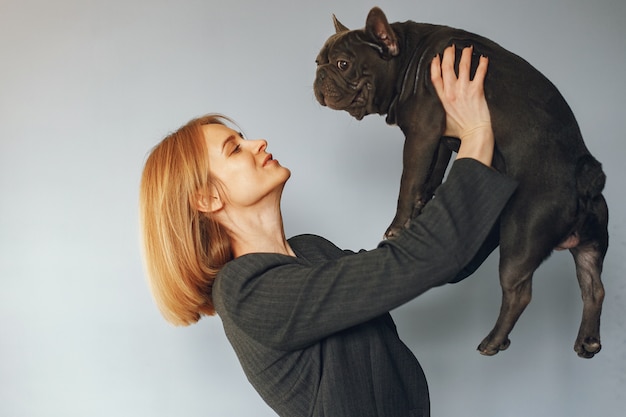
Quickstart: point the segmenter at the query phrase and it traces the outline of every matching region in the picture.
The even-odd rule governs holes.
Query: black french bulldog
[[[442,137],[445,125],[445,113],[430,80],[430,64],[433,57],[453,43],[457,49],[457,62],[462,47],[473,46],[472,72],[476,68],[479,55],[486,55],[490,60],[484,88],[491,115],[496,144],[493,167],[519,181],[519,187],[503,212],[497,226],[483,248],[479,263],[500,244],[500,278],[503,294],[501,310],[494,328],[477,348],[482,354],[492,355],[510,346],[508,335],[530,300],[533,273],[554,249],[569,249],[574,259],[584,305],[582,319],[574,349],[581,358],[592,358],[601,348],[599,329],[604,291],[600,276],[608,244],[608,209],[602,193],[606,179],[601,165],[588,151],[572,111],[555,86],[529,63],[486,38],[451,27],[409,21],[389,24],[382,10],[374,7],[369,13],[364,30],[349,30],[334,18],[336,33],[328,39],[317,57],[317,70],[314,88],[317,100],[323,105],[346,111],[359,120],[368,114],[386,115],[387,124],[397,124],[404,133],[403,169],[396,215],[385,235],[390,239],[403,228],[409,219],[419,214],[443,179],[452,151],[458,151],[458,139]]]

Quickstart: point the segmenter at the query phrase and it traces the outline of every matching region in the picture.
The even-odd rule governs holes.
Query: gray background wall
[[[332,12],[351,28],[362,27],[371,1],[275,1],[137,0],[80,1],[1,0],[0,17],[0,416],[37,416],[274,416],[249,386],[223,333],[219,318],[208,318],[189,328],[172,328],[160,317],[148,291],[140,259],[137,212],[138,181],[146,153],[163,136],[192,117],[215,110],[233,116],[251,137],[268,138],[271,152],[294,172],[283,197],[287,234],[318,233],[349,249],[374,248],[394,214],[400,171],[402,139],[399,129],[387,126],[382,117],[370,116],[361,122],[318,105],[312,93],[315,55],[332,30]],[[493,325],[500,303],[496,254],[470,280],[435,290],[393,312],[402,336],[420,360],[430,381],[433,416],[621,416],[626,405],[625,246],[624,153],[626,149],[625,80],[626,3],[621,0],[463,0],[378,1],[392,21],[408,20],[448,24],[484,34],[530,61],[554,81],[574,109],[589,148],[603,163],[609,178],[605,194],[611,209],[611,243],[603,277],[607,292],[602,320],[603,351],[593,360],[578,359],[572,349],[582,309],[572,261],[567,252],[554,254],[535,275],[533,301],[514,330],[509,350],[489,359],[478,354],[474,348]]]

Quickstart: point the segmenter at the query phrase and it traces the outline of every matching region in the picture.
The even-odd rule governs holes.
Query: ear
[[[399,54],[399,49],[397,37],[387,20],[386,16],[380,8],[374,6],[370,11],[367,17],[365,31],[379,43],[383,50],[383,58],[388,59]]]
[[[351,30],[345,26],[338,20],[334,14],[333,15],[333,21],[336,32],[337,33],[345,32]]]
[[[215,187],[212,187],[211,192],[198,192],[195,197],[195,201],[192,202],[193,207],[199,211],[205,213],[213,213],[223,208],[224,204]]]

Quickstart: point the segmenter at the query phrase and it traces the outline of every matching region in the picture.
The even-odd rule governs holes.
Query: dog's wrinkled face
[[[366,115],[377,111],[373,108],[374,88],[374,74],[362,64],[368,60],[364,57],[376,54],[372,48],[365,46],[363,41],[359,39],[357,32],[340,32],[330,37],[321,50],[316,60],[317,68],[314,90],[317,100],[323,105],[336,110],[346,110],[354,117],[360,120]]]
[[[397,39],[384,14],[379,8],[373,8],[368,15],[365,28],[360,30],[350,30],[333,17],[336,33],[327,40],[316,59],[317,69],[314,90],[317,100],[323,105],[336,110],[345,110],[358,120],[368,114],[377,113],[384,114],[392,89],[389,84],[393,83],[395,62],[392,58],[399,54]]]

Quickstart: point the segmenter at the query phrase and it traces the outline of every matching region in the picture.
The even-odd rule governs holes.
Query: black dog
[[[491,115],[496,144],[493,167],[520,181],[518,189],[501,216],[499,226],[492,236],[494,243],[484,249],[489,253],[500,243],[500,278],[503,294],[501,311],[494,328],[477,348],[482,354],[492,355],[510,346],[508,335],[530,300],[533,273],[554,249],[569,249],[573,256],[584,303],[582,320],[574,348],[580,357],[590,358],[601,349],[599,329],[604,291],[600,276],[608,244],[608,209],[602,194],[605,178],[601,165],[587,150],[572,111],[554,85],[527,62],[484,37],[445,26],[409,22],[389,24],[380,8],[373,8],[368,15],[365,28],[351,31],[335,19],[336,34],[329,38],[317,57],[317,71],[314,89],[319,102],[334,109],[347,111],[359,120],[368,114],[387,114],[387,124],[398,124],[406,137],[403,155],[403,168],[397,212],[385,236],[392,237],[427,203],[442,180],[452,152],[458,150],[458,139],[442,138],[445,125],[445,112],[430,81],[430,61],[448,46],[454,44],[458,55],[463,47],[472,45],[474,49],[472,72],[476,67],[479,55],[489,57],[489,67],[485,83],[485,91]]]

